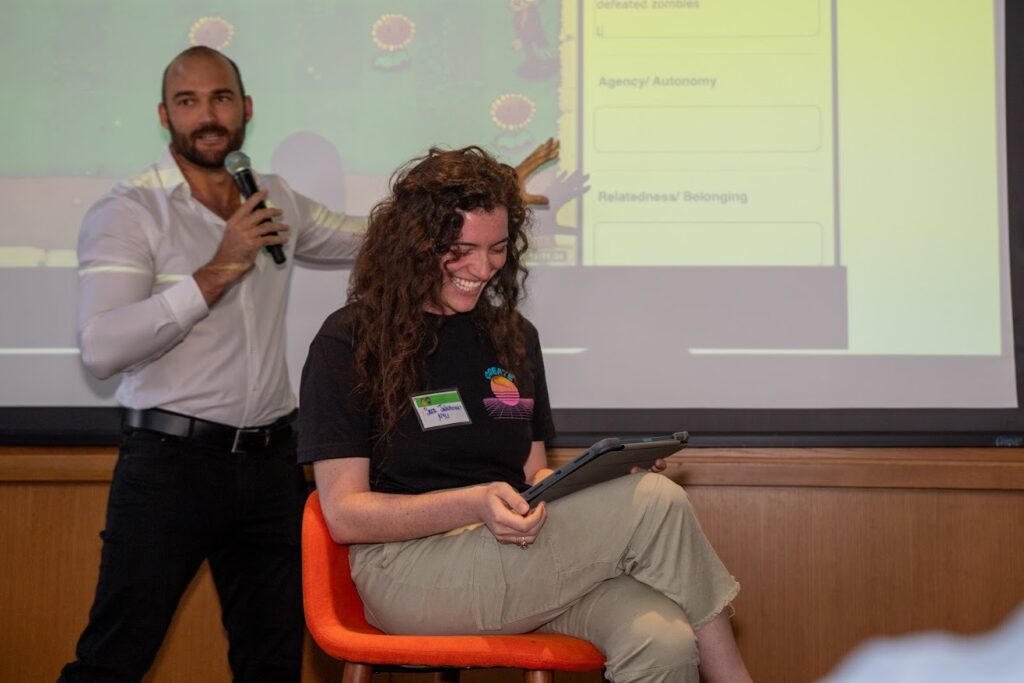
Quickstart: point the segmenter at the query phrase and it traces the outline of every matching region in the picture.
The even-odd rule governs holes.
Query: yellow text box
[[[595,225],[593,244],[594,265],[651,266],[819,266],[825,263],[823,227],[819,223],[746,222],[601,222]]]
[[[815,106],[698,106],[692,107],[603,107],[594,111],[594,137],[596,149],[601,152],[682,152],[705,153],[788,152],[813,152],[821,148],[822,126],[820,109]]]
[[[761,37],[808,36],[817,34],[821,24],[821,0],[684,0],[590,0],[595,2],[594,11],[595,33],[602,38],[670,38],[691,37],[700,38],[719,37],[742,38]]]

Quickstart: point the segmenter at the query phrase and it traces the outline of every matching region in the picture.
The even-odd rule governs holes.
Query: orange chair
[[[428,671],[443,669],[506,667],[523,669],[526,683],[552,682],[552,671],[588,671],[604,669],[604,657],[593,645],[584,640],[557,634],[424,636],[385,634],[367,623],[361,599],[351,578],[347,546],[336,544],[331,538],[321,511],[318,493],[313,491],[306,503],[302,533],[303,594],[306,621],[313,638],[326,653],[346,662],[343,683],[370,683],[375,666],[399,666],[424,667]]]

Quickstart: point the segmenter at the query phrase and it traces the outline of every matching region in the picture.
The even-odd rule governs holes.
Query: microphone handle
[[[252,173],[247,168],[235,174],[234,178],[245,201],[259,190]],[[279,265],[285,263],[286,258],[281,245],[274,244],[266,247],[274,262]],[[258,210],[267,208],[265,202],[260,201],[254,209]],[[279,233],[275,231],[269,231],[263,235],[275,236]],[[269,218],[260,223],[273,222]]]

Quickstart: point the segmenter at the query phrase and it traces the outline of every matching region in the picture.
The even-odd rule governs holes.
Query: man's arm
[[[287,241],[288,225],[281,222],[273,222],[273,232],[268,232],[265,223],[281,216],[283,212],[277,208],[267,208],[257,209],[257,205],[266,199],[268,193],[261,189],[244,202],[227,221],[222,239],[212,259],[193,274],[193,278],[200,290],[208,306],[212,307],[226,292],[252,268],[260,249],[272,245],[284,245]]]
[[[147,225],[152,219],[143,207],[125,198],[105,198],[92,207],[84,218],[78,245],[79,277],[77,323],[78,339],[84,365],[96,377],[104,379],[158,357],[180,342],[198,321],[207,316],[212,305],[251,268],[255,255],[263,245],[286,242],[287,225],[277,224],[278,237],[264,237],[257,226],[263,219],[281,213],[275,209],[252,211],[264,194],[258,192],[229,219],[222,242],[214,258],[191,277],[186,277],[157,294],[152,291],[157,276],[153,253],[147,238]]]
[[[180,341],[195,323],[207,315],[209,310],[197,285],[191,278],[177,282],[159,294],[151,294],[155,278],[155,263],[146,237],[145,224],[150,219],[142,207],[124,198],[105,198],[92,207],[84,217],[78,244],[79,276],[77,322],[78,339],[83,362],[92,375],[103,379],[158,356]]]
[[[289,189],[298,220],[295,238],[295,257],[303,262],[330,265],[351,265],[358,253],[367,229],[367,218],[351,216],[333,211],[313,200]]]
[[[367,218],[347,215],[333,211],[307,197],[293,191],[282,182],[295,204],[297,220],[295,257],[305,262],[333,265],[347,265],[355,260],[367,228]],[[546,196],[527,193],[526,183],[530,176],[542,166],[558,157],[559,141],[548,139],[532,151],[516,168],[522,197],[527,204],[547,205],[548,200]]]

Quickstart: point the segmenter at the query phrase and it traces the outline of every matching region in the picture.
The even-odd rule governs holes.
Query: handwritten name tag
[[[456,387],[429,393],[415,395],[411,397],[415,412],[423,431],[472,423]]]

